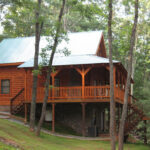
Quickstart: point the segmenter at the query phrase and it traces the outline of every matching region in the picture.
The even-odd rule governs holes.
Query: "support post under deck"
[[[55,130],[55,103],[52,103],[52,131],[54,134]]]
[[[24,118],[24,122],[26,125],[27,121],[27,104],[24,104],[24,109],[25,107],[24,113],[25,111]]]
[[[86,115],[85,111],[85,107],[86,103],[81,103],[82,107],[82,136],[85,136],[86,135],[85,128],[85,115]]]

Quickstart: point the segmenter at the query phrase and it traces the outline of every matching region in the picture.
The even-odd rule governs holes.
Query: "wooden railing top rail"
[[[61,87],[52,87],[55,89],[60,89],[58,88],[63,89],[67,89],[67,88],[71,89],[82,88],[82,86],[63,86]],[[105,85],[101,86],[86,86],[83,88],[110,88],[110,86],[108,85],[105,86]],[[44,89],[46,87],[38,87],[38,89]],[[32,89],[32,88],[31,87],[31,89]],[[51,87],[51,89],[52,89],[52,88]]]
[[[54,87],[54,89],[58,89],[56,88],[60,89],[58,88],[63,89],[68,89],[66,88],[73,89],[82,88],[82,86],[70,86],[72,87],[69,86],[67,87]]]
[[[108,85],[105,85],[101,86],[85,86],[85,88],[110,88],[110,86]]]

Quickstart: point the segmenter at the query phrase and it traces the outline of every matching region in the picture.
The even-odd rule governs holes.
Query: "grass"
[[[4,138],[17,144],[20,148],[20,149],[27,150],[110,150],[110,143],[107,141],[89,141],[85,140],[70,139],[54,136],[42,133],[40,137],[35,136],[35,134],[31,132],[30,133],[28,128],[16,123],[11,122],[7,120],[0,119],[0,138]],[[125,144],[125,150],[150,150],[150,146],[146,146],[142,144]],[[9,146],[3,145],[5,144],[0,143],[0,150],[16,150],[16,149]]]
[[[73,135],[82,136],[78,133],[75,132],[77,131],[75,131],[71,128],[67,126],[63,126],[65,125],[58,123],[60,124],[56,123],[55,124],[55,130],[57,133],[64,134],[68,134],[66,135],[70,134],[68,135]],[[51,123],[47,122],[44,122],[43,127],[43,128],[48,130],[52,130],[52,127]]]
[[[57,133],[71,135],[80,136],[82,135],[78,133],[70,127],[68,126],[64,126],[63,124],[56,122],[55,123],[55,130]],[[43,124],[43,128],[48,130],[52,130],[52,122],[44,122]],[[24,116],[24,114],[22,115],[23,114],[19,115],[15,115],[21,118],[25,117]],[[37,125],[38,125],[38,121],[40,120],[36,120],[35,123]],[[27,122],[29,122],[29,116],[28,114]]]
[[[0,143],[0,150],[16,150],[18,149],[11,146],[9,146],[1,142]]]

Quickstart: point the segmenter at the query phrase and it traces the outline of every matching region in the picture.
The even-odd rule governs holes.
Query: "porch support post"
[[[85,75],[90,71],[92,67],[90,67],[86,69],[83,68],[83,65],[81,71],[79,68],[75,68],[78,73],[82,76],[82,99],[84,99],[84,95],[85,83]]]
[[[118,87],[120,90],[120,72],[118,70]]]
[[[86,115],[85,111],[85,107],[86,103],[81,103],[82,107],[82,136],[85,136],[86,135],[85,126],[85,115]]]
[[[55,76],[62,70],[56,70],[56,71],[51,73],[52,81],[52,99],[54,99],[55,94],[54,90],[55,82]]]
[[[25,110],[24,118],[24,122],[26,125],[27,121],[27,103],[24,104],[25,109],[24,112]]]
[[[146,128],[147,124],[147,120],[144,120],[144,144],[147,144],[147,134],[146,136],[147,132],[147,126]]]
[[[25,80],[24,84],[25,96],[25,102],[27,99],[27,70],[25,68],[25,78],[24,82]]]
[[[54,99],[54,92],[55,80],[55,75],[54,74],[50,75],[52,76],[52,99]]]
[[[117,67],[113,66],[113,74],[114,86],[114,98],[115,100],[116,92],[116,68]]]
[[[123,77],[124,89],[125,91],[126,86],[127,78]]]
[[[123,85],[124,81],[124,78],[122,73],[122,81],[121,88],[124,89]]]
[[[55,103],[52,103],[52,131],[54,134],[55,130]]]
[[[82,68],[82,97],[84,100],[84,91],[85,83],[85,79],[84,68]]]

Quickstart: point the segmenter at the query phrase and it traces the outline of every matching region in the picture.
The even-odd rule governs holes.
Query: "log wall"
[[[25,71],[22,69],[17,69],[17,66],[6,66],[8,67],[4,66],[6,67],[0,67],[0,105],[2,106],[6,106],[10,105],[10,99],[14,97],[24,86],[24,79]],[[9,79],[10,81],[10,93],[8,94],[2,94],[1,91],[1,80],[5,80],[3,79]]]

